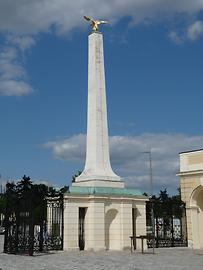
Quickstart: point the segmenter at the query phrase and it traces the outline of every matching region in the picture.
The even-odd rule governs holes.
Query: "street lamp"
[[[153,182],[152,165],[152,159],[151,148],[150,151],[146,151],[141,153],[148,154],[149,156],[149,161],[150,177],[150,191],[151,205],[151,209],[150,213],[151,217],[152,229],[153,243],[152,241],[153,252],[154,254],[155,242],[155,225],[153,204],[152,198],[153,196]]]

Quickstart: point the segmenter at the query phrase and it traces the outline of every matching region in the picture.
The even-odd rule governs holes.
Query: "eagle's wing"
[[[107,24],[109,22],[107,21],[100,21],[101,24]]]
[[[84,16],[84,20],[85,19],[88,21],[93,21],[93,19],[92,18],[88,16]]]

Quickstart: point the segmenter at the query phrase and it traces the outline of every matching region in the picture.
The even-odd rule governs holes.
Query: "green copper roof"
[[[142,196],[142,194],[139,190],[132,188],[120,188],[102,187],[85,187],[73,186],[69,188],[69,192],[71,193],[88,194],[107,194],[124,195],[133,196],[137,195],[138,196]]]

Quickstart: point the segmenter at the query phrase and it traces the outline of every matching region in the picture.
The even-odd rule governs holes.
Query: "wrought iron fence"
[[[162,211],[166,209],[165,203],[156,202],[150,203],[149,201],[147,208],[147,233],[148,235],[152,234],[152,227],[150,221],[150,208],[154,206],[155,219],[154,217],[155,231],[155,247],[183,247],[187,246],[187,235],[186,220],[186,216],[185,205],[181,202],[175,203],[177,204],[172,203],[167,205],[167,211]],[[152,248],[153,246],[152,240],[148,240],[147,243],[149,248]]]
[[[59,250],[63,249],[63,193],[53,195],[48,197],[42,192],[35,186],[30,185],[26,190],[22,192],[13,188],[14,186],[9,187],[6,194],[6,207],[4,223],[5,228],[4,247],[4,252],[16,254],[26,253],[33,256],[33,252],[45,252],[49,250]]]

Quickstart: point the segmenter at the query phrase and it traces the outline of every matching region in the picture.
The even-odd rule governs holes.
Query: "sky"
[[[70,184],[72,176],[79,170],[83,170],[85,159],[85,145],[87,98],[87,40],[91,30],[89,25],[83,18],[84,14],[110,22],[100,28],[104,36],[105,69],[109,127],[111,163],[113,170],[124,179],[126,186],[139,188],[144,192],[149,192],[150,185],[149,168],[149,154],[143,153],[151,150],[154,193],[166,187],[170,194],[175,194],[179,184],[179,178],[175,175],[179,170],[179,152],[203,148],[202,102],[203,98],[203,0],[186,0],[182,1],[172,0],[77,0],[73,1],[61,0],[0,0],[0,7],[0,167],[1,183],[19,179],[25,174],[30,176],[33,181],[38,181],[59,187]]]

